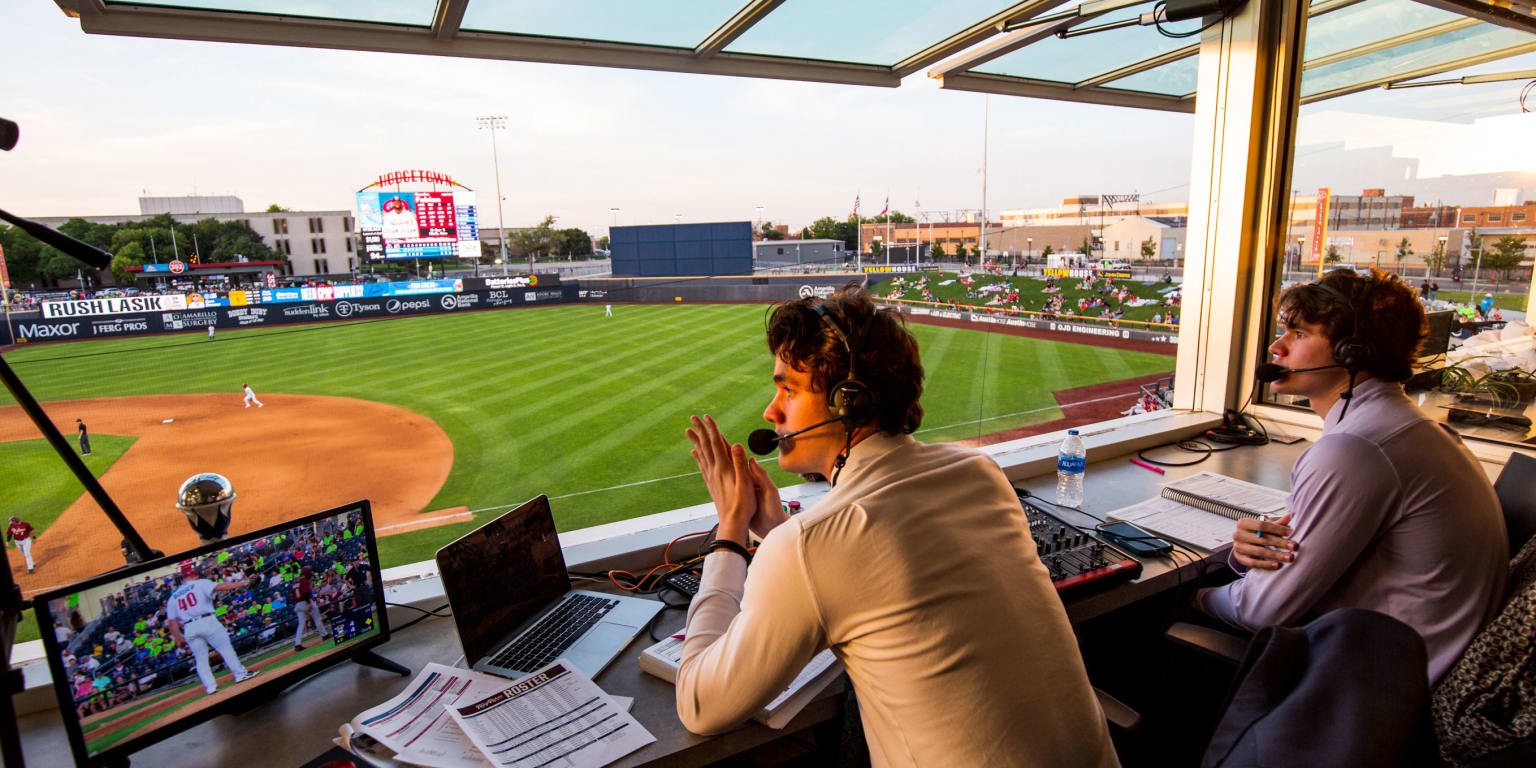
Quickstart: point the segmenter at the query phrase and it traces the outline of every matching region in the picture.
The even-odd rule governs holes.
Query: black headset
[[[878,398],[872,389],[858,379],[856,372],[856,353],[848,335],[832,316],[823,304],[811,304],[811,308],[821,320],[842,343],[848,355],[849,365],[846,377],[829,388],[827,394],[827,402],[831,415],[843,421],[850,430],[874,420],[878,412]]]
[[[1352,295],[1348,295],[1328,284],[1318,281],[1311,284],[1347,304],[1349,321],[1348,330],[1334,342],[1333,351],[1334,361],[1352,374],[1372,367],[1379,357],[1376,344],[1368,337],[1361,335],[1363,305],[1367,303],[1375,285],[1375,277],[1366,277],[1362,279],[1363,284],[1351,290]]]

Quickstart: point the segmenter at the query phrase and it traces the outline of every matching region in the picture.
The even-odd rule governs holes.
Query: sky
[[[22,124],[17,149],[0,155],[0,207],[29,216],[134,214],[139,195],[233,194],[255,211],[274,203],[298,210],[350,210],[357,190],[388,170],[427,169],[446,173],[479,193],[482,226],[496,226],[491,135],[477,127],[477,115],[506,115],[508,126],[496,136],[507,226],[531,225],[547,214],[597,235],[618,224],[769,219],[799,227],[822,215],[847,216],[858,194],[865,214],[877,213],[886,200],[903,212],[981,209],[984,114],[987,137],[987,209],[1051,207],[1069,195],[1138,192],[1154,202],[1187,198],[1193,115],[943,91],[922,72],[893,89],[422,56],[85,35],[51,0],[10,0],[0,4],[0,115]],[[1536,122],[1511,107],[1518,83],[1450,89],[1375,92],[1308,107],[1303,116],[1298,186],[1332,185],[1340,194],[1375,185],[1408,189],[1401,162],[1406,155],[1420,175],[1486,174],[1491,169],[1536,171],[1536,148],[1510,137],[1536,135]],[[1350,162],[1386,156],[1399,162]],[[1482,194],[1479,180],[1465,194]]]

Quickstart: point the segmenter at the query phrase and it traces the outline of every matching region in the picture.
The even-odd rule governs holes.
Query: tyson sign
[[[44,302],[42,306],[43,317],[47,319],[103,315],[132,314],[187,309],[186,296],[177,295],[121,297],[68,301]]]

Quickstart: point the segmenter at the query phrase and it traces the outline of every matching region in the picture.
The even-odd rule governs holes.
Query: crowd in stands
[[[205,578],[217,582],[252,580],[251,586],[219,596],[215,613],[228,631],[235,650],[243,656],[279,643],[295,643],[294,581],[306,565],[315,569],[314,589],[321,612],[330,617],[372,602],[371,572],[361,518],[354,513],[343,526],[333,519],[295,528],[197,559],[195,565]],[[192,653],[175,645],[167,626],[166,602],[180,582],[179,571],[126,585],[123,590],[102,598],[102,616],[86,624],[76,606],[60,605],[53,614],[68,617],[55,622],[54,632],[63,650],[63,662],[74,689],[77,712],[83,717],[121,704],[158,689],[177,684],[194,673]]]
[[[942,286],[957,283],[963,287],[965,301],[936,299],[930,287],[930,277],[925,275],[912,280],[902,277],[893,278],[885,298],[919,300],[974,312],[1020,312],[1048,317],[1091,318],[1115,321],[1123,319],[1127,308],[1154,306],[1160,307],[1150,319],[1154,323],[1177,324],[1182,292],[1175,289],[1161,288],[1159,297],[1143,298],[1136,295],[1127,283],[1117,283],[1114,277],[1094,275],[1080,279],[1072,288],[1076,291],[1090,291],[1091,295],[1077,297],[1069,312],[1062,279],[1047,275],[1038,291],[1044,298],[1026,297],[1014,279],[979,283],[974,272],[937,283]]]

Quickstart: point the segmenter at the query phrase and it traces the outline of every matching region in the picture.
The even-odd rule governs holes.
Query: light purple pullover
[[[1508,538],[1496,495],[1474,456],[1448,427],[1426,418],[1396,384],[1370,378],[1356,386],[1351,404],[1341,422],[1342,399],[1329,410],[1320,439],[1300,456],[1291,473],[1291,491],[1287,503],[1298,548],[1295,560],[1276,571],[1253,568],[1229,585],[1200,591],[1196,603],[1207,613],[1244,629],[1301,624],[1315,615],[1345,606],[1372,609],[1394,617],[1415,628],[1426,641],[1431,685],[1443,675],[1500,607],[1508,574]]]

